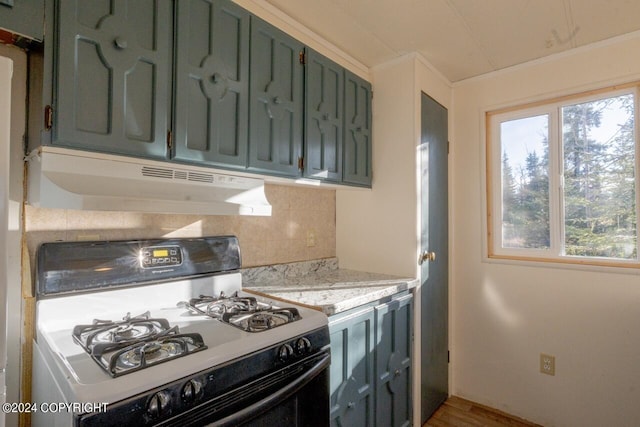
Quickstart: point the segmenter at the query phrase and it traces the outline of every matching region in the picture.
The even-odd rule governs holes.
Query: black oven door
[[[199,426],[232,427],[282,426],[325,427],[329,425],[329,375],[330,353],[321,352],[300,362],[272,373],[256,381],[231,391],[161,424],[163,426]]]

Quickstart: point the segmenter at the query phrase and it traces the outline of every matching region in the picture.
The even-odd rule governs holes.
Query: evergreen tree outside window
[[[548,146],[548,114],[501,122],[502,171],[502,247],[515,248],[527,248],[548,249],[550,244],[549,209]]]
[[[637,191],[637,88],[631,85],[625,89],[610,90],[517,108],[487,113],[488,204],[489,258],[540,259],[557,262],[576,262],[590,264],[638,266]]]

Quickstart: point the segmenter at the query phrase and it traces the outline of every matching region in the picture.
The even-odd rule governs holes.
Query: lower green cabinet
[[[375,306],[376,320],[375,376],[376,388],[376,408],[375,425],[380,426],[410,426],[412,413],[411,394],[412,383],[411,378],[412,330],[413,309],[412,294],[408,294],[393,298],[390,302]]]
[[[331,402],[330,411],[331,425],[336,427],[357,426],[409,426],[411,422],[412,407],[411,400],[411,366],[413,294],[405,292],[329,317],[329,326],[331,337],[331,353],[330,384]]]
[[[373,349],[374,343],[374,330],[375,312],[372,306],[351,310],[331,318],[329,323],[331,344],[330,390],[331,394],[330,404],[331,420],[331,426],[372,426],[374,403]]]

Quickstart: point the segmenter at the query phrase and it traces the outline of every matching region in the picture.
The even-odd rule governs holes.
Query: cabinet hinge
[[[52,128],[53,120],[53,110],[51,106],[47,105],[44,110],[44,126],[45,130],[49,130]]]
[[[298,169],[301,171],[305,170],[304,169],[304,159],[303,157],[299,157],[298,160]]]
[[[304,50],[301,50],[299,53],[299,60],[300,64],[306,64],[306,56]]]
[[[447,141],[447,154],[451,153],[450,152],[450,143],[451,142]]]
[[[167,145],[170,152],[171,152],[173,145],[173,141],[172,132],[173,131],[169,130],[167,132]]]
[[[450,351],[448,351],[447,354],[447,362],[450,363]]]

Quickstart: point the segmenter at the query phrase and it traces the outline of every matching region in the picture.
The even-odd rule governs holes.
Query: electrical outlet
[[[540,372],[548,375],[555,376],[555,357],[550,355],[540,353]]]
[[[310,229],[310,230],[307,231],[307,247],[312,247],[316,246],[316,235],[315,230]]]

